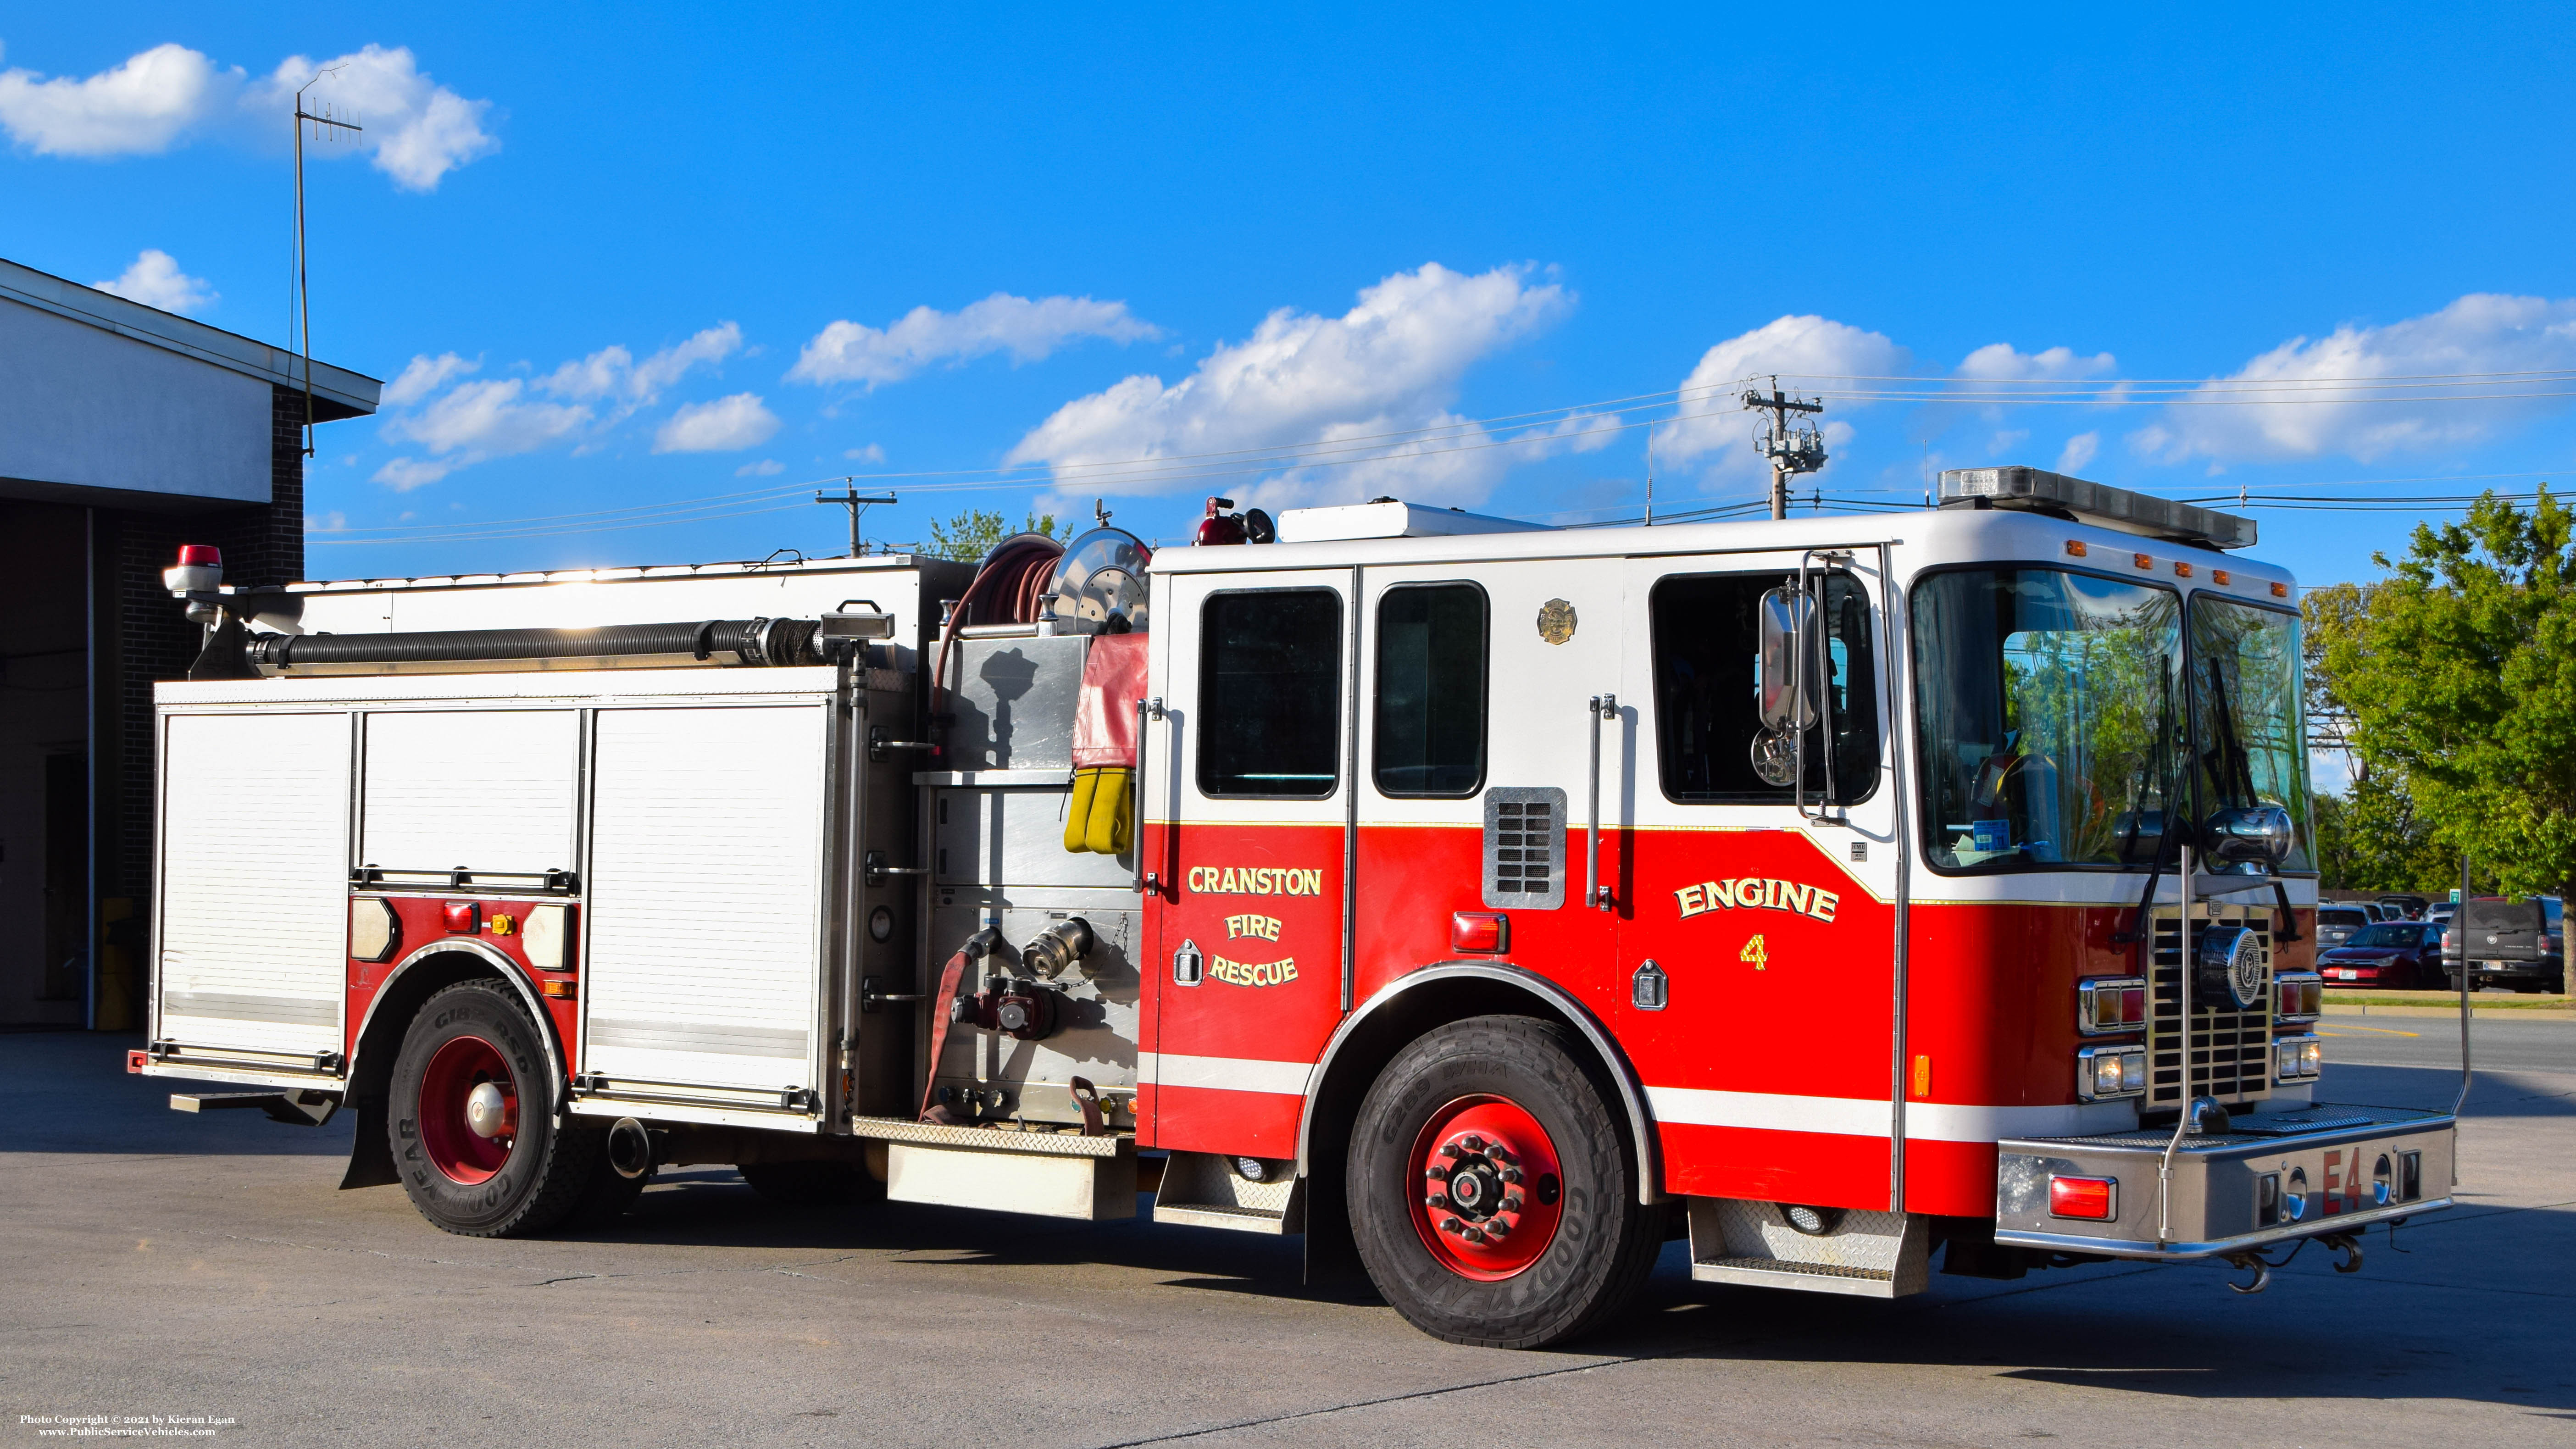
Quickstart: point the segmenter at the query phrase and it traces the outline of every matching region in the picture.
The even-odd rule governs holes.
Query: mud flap
[[[343,1190],[399,1184],[400,1180],[392,1155],[387,1126],[387,1100],[380,1095],[355,1099],[357,1122],[351,1157],[339,1188]]]

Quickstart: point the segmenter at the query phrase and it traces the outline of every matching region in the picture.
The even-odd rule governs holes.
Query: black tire
[[[479,1237],[525,1236],[555,1227],[575,1210],[605,1167],[606,1130],[557,1113],[557,1084],[543,1038],[506,986],[496,980],[472,980],[445,988],[426,1001],[408,1027],[394,1068],[388,1117],[390,1144],[406,1193],[425,1218],[448,1233]],[[511,1079],[520,1101],[504,1148],[480,1148],[462,1134],[470,1130],[452,1104],[423,1103],[425,1077],[452,1045],[469,1055],[487,1046]],[[452,1169],[442,1162],[464,1162],[458,1144],[471,1151],[491,1151],[498,1161]],[[442,1065],[432,1095],[454,1084],[455,1069]]]
[[[1346,1184],[1349,1214],[1359,1254],[1378,1291],[1415,1327],[1445,1341],[1486,1347],[1533,1348],[1555,1344],[1596,1329],[1626,1307],[1649,1275],[1663,1243],[1663,1210],[1638,1203],[1638,1169],[1627,1126],[1587,1063],[1588,1052],[1561,1026],[1525,1016],[1485,1016],[1452,1023],[1415,1040],[1396,1055],[1368,1091],[1353,1126]],[[1560,1214],[1542,1250],[1505,1278],[1470,1277],[1435,1255],[1414,1212],[1424,1198],[1424,1168],[1416,1158],[1440,1116],[1478,1098],[1508,1104],[1542,1127],[1559,1166]]]
[[[829,1208],[853,1205],[883,1197],[883,1185],[857,1163],[842,1161],[788,1161],[737,1165],[737,1170],[758,1195],[778,1205],[803,1209]]]

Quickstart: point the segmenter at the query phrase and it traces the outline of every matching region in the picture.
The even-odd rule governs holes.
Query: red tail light
[[[1500,912],[1453,912],[1451,935],[1451,948],[1462,952],[1499,953],[1508,949],[1508,918]]]
[[[443,923],[447,932],[459,934],[477,934],[480,923],[478,904],[472,901],[443,903]]]
[[[216,546],[194,544],[182,544],[178,550],[177,565],[185,566],[220,567],[222,562],[220,551]]]
[[[2051,1176],[2048,1191],[2050,1213],[2053,1217],[2104,1221],[2116,1219],[2116,1178]]]
[[[131,1074],[140,1074],[147,1063],[149,1055],[146,1050],[135,1049],[127,1052],[127,1071]]]

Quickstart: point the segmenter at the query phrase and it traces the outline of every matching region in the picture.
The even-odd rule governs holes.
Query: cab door
[[[1631,560],[1625,637],[1636,732],[1630,906],[1623,914],[1619,959],[1631,982],[1610,1017],[1641,1075],[1663,1139],[1667,1189],[1677,1193],[1884,1210],[1889,1196],[1897,813],[1885,699],[1888,668],[1876,553],[1830,568],[1808,559],[1824,625],[1822,710],[1804,734],[1804,776],[1756,760],[1765,731],[1757,699],[1761,596],[1795,582],[1802,556],[1793,552]]]
[[[1615,919],[1624,902],[1623,833],[1634,713],[1622,696],[1622,579],[1617,559],[1556,559],[1373,567],[1364,571],[1363,736],[1358,843],[1357,1000],[1364,1001],[1405,974],[1445,960],[1488,961],[1548,978],[1598,1011],[1617,993]],[[1501,915],[1501,932],[1489,945],[1452,938],[1454,914]]]
[[[1352,666],[1356,626],[1353,570],[1341,569],[1168,575],[1170,593],[1155,606],[1154,671],[1164,712],[1145,737],[1147,872],[1158,919],[1139,1057],[1140,1122],[1150,1123],[1149,1146],[1276,1158],[1293,1158],[1309,1070],[1344,1013],[1351,827]]]

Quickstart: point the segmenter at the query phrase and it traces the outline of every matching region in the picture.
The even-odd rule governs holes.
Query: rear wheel
[[[410,1023],[394,1068],[389,1116],[391,1148],[406,1191],[421,1214],[446,1231],[471,1236],[513,1236],[545,1231],[572,1212],[605,1169],[605,1131],[557,1117],[552,1069],[540,1032],[500,982],[476,979],[433,994]]]
[[[1641,1286],[1661,1248],[1661,1211],[1638,1204],[1637,1168],[1620,1118],[1562,1027],[1530,1018],[1492,1015],[1454,1023],[1429,1033],[1403,1049],[1371,1086],[1354,1124],[1347,1179],[1348,1207],[1360,1256],[1378,1290],[1415,1326],[1445,1341],[1522,1349],[1549,1345],[1591,1330],[1622,1309]]]

